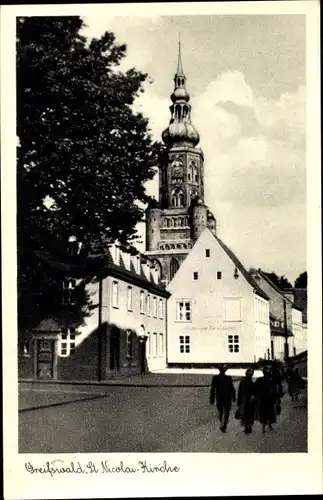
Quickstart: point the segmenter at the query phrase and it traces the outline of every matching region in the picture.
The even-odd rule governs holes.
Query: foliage
[[[152,143],[147,120],[140,113],[134,113],[131,107],[147,76],[134,68],[122,74],[117,68],[126,53],[126,46],[117,44],[113,33],[107,32],[99,39],[87,40],[79,34],[84,24],[80,17],[39,17],[21,18],[17,20],[17,134],[19,142],[17,150],[17,179],[18,283],[19,309],[37,306],[40,311],[48,292],[54,293],[51,271],[37,268],[42,264],[35,264],[33,251],[46,250],[61,257],[70,235],[75,235],[88,247],[117,239],[123,244],[135,239],[135,226],[144,216],[144,204],[149,201],[143,184],[153,177],[159,145]]]
[[[277,286],[282,290],[292,288],[292,285],[285,276],[281,276],[279,277],[275,272],[267,273],[269,272],[264,272],[265,275]]]
[[[302,273],[301,273],[297,279],[295,280],[294,287],[297,288],[303,288],[307,289],[307,273],[306,271]]]

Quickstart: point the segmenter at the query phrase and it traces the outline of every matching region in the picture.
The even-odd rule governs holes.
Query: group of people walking
[[[237,400],[236,399],[236,392],[231,376],[226,375],[226,369],[225,365],[220,366],[219,374],[214,376],[212,380],[210,395],[210,404],[216,403],[220,422],[220,430],[225,433],[226,431],[233,402],[237,402],[237,409],[235,413],[235,418],[239,419],[244,429],[245,434],[250,434],[256,419],[262,424],[262,432],[265,433],[267,427],[272,431],[273,425],[277,421],[277,417],[281,412],[281,400],[283,396],[283,381],[286,380],[288,387],[288,391],[292,400],[297,401],[299,392],[305,383],[298,373],[298,368],[288,367],[286,372],[281,364],[274,362],[271,367],[265,366],[263,370],[263,376],[259,378],[254,382],[253,379],[254,370],[251,368],[246,370],[245,376],[240,382],[238,389]]]

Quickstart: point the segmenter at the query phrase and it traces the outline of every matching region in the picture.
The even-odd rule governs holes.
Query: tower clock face
[[[184,171],[182,162],[180,160],[176,159],[172,164],[172,179],[176,179],[176,181],[180,179],[183,179],[184,175]]]

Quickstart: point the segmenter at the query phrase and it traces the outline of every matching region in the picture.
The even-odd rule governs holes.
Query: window
[[[194,182],[198,183],[197,182],[199,181],[199,177],[198,168],[195,163],[193,166],[194,180]]]
[[[152,338],[152,353],[152,357],[157,357],[157,352],[158,348],[157,343],[157,333],[153,333]]]
[[[18,354],[21,356],[30,356],[30,342],[28,341],[23,341],[25,342],[20,342],[18,345]]]
[[[188,170],[188,181],[194,180],[193,179],[193,164],[192,161],[189,165]]]
[[[147,332],[147,348],[146,346],[147,357],[150,357],[151,355],[151,336],[150,332]]]
[[[113,281],[112,286],[112,305],[117,308],[119,306],[118,301],[118,283],[117,281]]]
[[[127,293],[127,307],[128,311],[132,311],[132,287],[130,286],[128,286]]]
[[[140,256],[137,256],[136,259],[136,271],[139,275],[140,273]]]
[[[181,301],[177,302],[177,321],[179,321],[186,322],[191,321],[191,302],[189,301]]]
[[[193,278],[194,280],[198,280],[198,272],[194,272],[193,274]]]
[[[150,315],[151,313],[151,307],[150,298],[150,294],[148,294],[146,298],[146,305],[147,315]]]
[[[143,314],[145,313],[145,296],[144,291],[140,291],[140,313]]]
[[[188,335],[184,336],[179,336],[180,348],[180,353],[190,353],[190,336],[186,336]]]
[[[182,190],[178,188],[176,188],[172,193],[172,206],[175,207],[182,207],[184,204],[184,195]]]
[[[164,353],[164,336],[161,332],[159,335],[159,354],[161,357]]]
[[[205,254],[206,252],[206,257],[210,257],[210,249],[206,249]]]
[[[240,298],[224,298],[225,312],[225,321],[241,321],[242,319],[242,299]]]
[[[75,353],[75,328],[62,328],[59,343],[59,355],[62,357],[67,357]]]
[[[153,316],[156,317],[157,317],[157,298],[155,297],[153,297]]]
[[[232,353],[238,353],[239,351],[239,335],[228,335],[228,344],[229,352]]]
[[[130,270],[131,264],[131,258],[130,253],[126,253],[124,254],[125,260],[125,264],[127,269]]]
[[[157,333],[154,333],[154,354],[156,358],[158,355],[158,338]]]
[[[179,268],[179,263],[177,259],[176,258],[172,258],[170,262],[170,279],[171,281],[178,270]]]
[[[222,279],[222,273],[223,272],[219,271],[217,273],[217,279]]]
[[[133,352],[133,338],[131,330],[127,330],[126,333],[126,357],[128,358],[132,358]]]
[[[62,304],[65,305],[73,305],[75,302],[75,296],[76,280],[74,279],[68,278],[63,281],[63,291]]]
[[[164,318],[164,304],[162,299],[159,299],[159,318],[162,319]]]

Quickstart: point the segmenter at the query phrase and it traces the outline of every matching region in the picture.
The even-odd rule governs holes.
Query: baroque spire
[[[185,145],[196,146],[199,141],[199,135],[191,122],[191,106],[189,103],[190,97],[186,89],[186,77],[183,69],[181,49],[181,43],[179,40],[178,49],[178,53],[177,70],[174,79],[174,90],[171,95],[172,105],[170,106],[171,116],[169,127],[166,128],[162,134],[162,138],[165,144],[169,147]]]
[[[176,76],[185,76],[183,70],[182,60],[181,55],[181,45],[180,38],[178,44],[179,44],[178,57],[177,71]]]

